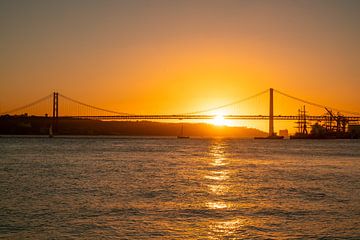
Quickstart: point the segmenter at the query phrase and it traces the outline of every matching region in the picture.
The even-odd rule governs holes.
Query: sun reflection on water
[[[212,192],[216,194],[217,195],[221,195],[227,192],[229,191],[227,190],[229,190],[227,186],[219,185],[208,185],[208,186]]]
[[[236,234],[238,229],[240,229],[243,225],[244,227],[244,221],[239,219],[231,219],[233,220],[223,221],[219,221],[210,225],[210,230],[213,235],[214,236],[210,236],[210,239],[223,239],[223,237]]]
[[[220,196],[225,194],[229,191],[229,187],[225,183],[226,180],[229,179],[229,171],[223,168],[229,163],[225,157],[225,149],[224,145],[222,141],[215,141],[213,145],[212,144],[209,150],[210,154],[210,160],[209,164],[212,166],[217,166],[216,170],[210,169],[208,173],[203,177],[212,182],[206,185],[210,190],[209,192],[216,195],[216,196]],[[210,199],[206,204],[207,208],[214,209],[222,209],[229,208],[229,204],[221,199]]]
[[[224,212],[224,218],[226,217],[225,212],[229,209],[233,208],[236,206],[227,200],[226,198],[229,193],[231,186],[231,172],[228,167],[229,161],[226,157],[226,146],[224,142],[219,140],[214,142],[209,150],[210,154],[209,162],[208,163],[210,167],[208,171],[204,177],[209,183],[206,184],[208,188],[211,195],[206,203],[206,206],[208,209],[215,210],[219,213]],[[236,234],[237,230],[240,229],[243,224],[243,220],[237,218],[229,220],[225,220],[223,219],[210,221],[208,226],[209,228],[209,239],[222,239],[224,237]]]
[[[221,171],[212,171],[211,174],[213,175],[206,175],[205,178],[213,180],[222,181],[220,180],[225,180],[229,178],[229,172],[225,170]]]
[[[212,161],[214,162],[211,162],[211,165],[216,166],[223,166],[229,164],[222,158],[217,158]]]
[[[208,208],[213,209],[224,209],[229,207],[230,206],[226,203],[221,201],[217,202],[207,202],[206,204]]]

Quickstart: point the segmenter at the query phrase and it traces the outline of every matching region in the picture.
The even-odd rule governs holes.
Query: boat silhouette
[[[177,136],[178,139],[186,139],[191,138],[189,136],[185,136],[183,133],[183,123],[181,126],[181,130],[180,135]]]

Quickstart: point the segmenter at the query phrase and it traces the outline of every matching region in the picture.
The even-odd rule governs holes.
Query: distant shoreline
[[[89,139],[123,139],[121,140],[144,139],[153,140],[160,139],[158,140],[170,139],[182,141],[185,141],[181,139],[178,139],[177,136],[143,136],[139,135],[137,136],[115,135],[56,135],[52,138],[63,139],[82,139],[80,138]],[[222,137],[216,136],[212,137],[210,136],[204,137],[196,136],[192,136],[188,139],[195,140],[210,140],[214,139],[231,140],[256,140],[252,137]],[[24,138],[33,139],[31,138],[40,139],[49,139],[49,135],[8,135],[0,134],[0,138],[8,139],[15,138]]]
[[[262,137],[267,136],[267,133],[254,128],[226,126],[217,126],[205,123],[169,123],[146,121],[108,121],[77,119],[64,119],[60,118],[57,123],[53,128],[55,136],[88,136],[141,137],[175,137],[180,134],[181,126],[184,128],[184,134],[193,138],[245,138]],[[50,127],[53,123],[52,118],[15,116],[0,116],[0,135],[39,136],[48,136]]]

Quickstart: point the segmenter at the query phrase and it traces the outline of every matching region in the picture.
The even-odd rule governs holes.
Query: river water
[[[305,239],[360,239],[360,140],[263,140],[207,139],[139,138],[76,137],[38,138],[0,137],[0,238],[7,239]]]

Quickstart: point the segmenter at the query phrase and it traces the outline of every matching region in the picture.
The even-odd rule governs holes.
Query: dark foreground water
[[[0,137],[0,238],[9,239],[305,239],[360,239],[360,140],[329,140],[325,141],[279,140],[174,139],[106,138],[8,138]]]

